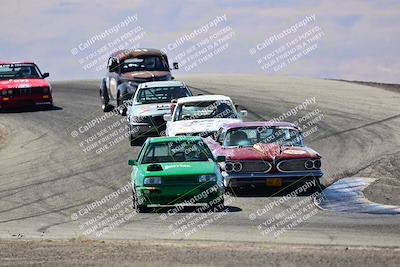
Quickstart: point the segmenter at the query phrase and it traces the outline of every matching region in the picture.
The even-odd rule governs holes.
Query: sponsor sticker
[[[165,169],[176,168],[190,168],[190,165],[180,164],[178,165],[174,165],[164,166],[166,167],[163,169],[167,170]]]
[[[283,153],[295,155],[305,154],[306,152],[302,150],[294,150],[288,149],[290,150],[284,150]]]

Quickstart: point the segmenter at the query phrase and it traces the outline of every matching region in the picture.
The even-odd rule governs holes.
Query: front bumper
[[[41,95],[39,96],[14,96],[6,97],[0,96],[0,108],[11,108],[24,107],[33,106],[48,105],[52,105],[53,101],[52,96],[50,95]]]
[[[131,124],[130,127],[130,132],[132,136],[145,136],[153,134],[155,134],[155,133],[159,135],[163,130],[162,127],[153,125],[147,123],[145,124]]]
[[[137,136],[148,135],[156,133],[157,133],[159,136],[161,132],[165,130],[166,124],[161,115],[156,117],[150,117],[146,118],[143,122],[130,122],[128,121],[130,131],[132,136]]]
[[[316,180],[319,182],[319,180],[323,175],[323,171],[314,171],[310,172],[301,172],[279,173],[231,173],[223,172],[224,182],[225,187],[233,188],[252,187],[277,187],[281,182],[281,186],[287,186],[292,184],[303,183]],[[269,183],[270,181],[274,181],[275,183]],[[279,183],[276,182],[279,181]]]
[[[204,131],[202,132],[175,132],[170,134],[170,136],[199,136],[203,138],[212,137],[213,139],[217,131]]]
[[[212,201],[223,196],[224,192],[224,188],[215,184],[211,185],[187,186],[143,186],[135,188],[138,196],[140,205],[158,205],[173,206],[179,204],[194,204],[192,205],[209,203]]]

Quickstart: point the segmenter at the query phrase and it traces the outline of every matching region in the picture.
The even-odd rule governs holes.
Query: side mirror
[[[174,80],[176,78],[173,76],[172,75],[171,80]]]
[[[117,61],[113,60],[109,66],[108,69],[109,72],[118,72],[119,67],[119,63]]]
[[[132,166],[137,164],[137,162],[138,161],[134,160],[130,159],[132,160],[128,160],[128,165]]]
[[[178,68],[179,70],[179,66],[178,62],[173,62],[173,69],[177,70]]]
[[[47,72],[46,72],[42,74],[42,77],[45,78],[49,77],[50,74]]]
[[[116,66],[111,66],[113,65],[109,66],[108,70],[111,74],[111,72],[116,72],[117,71]]]
[[[219,162],[224,162],[226,160],[225,156],[217,156],[217,157],[216,161]]]
[[[164,114],[163,117],[164,121],[169,122],[167,121],[171,121],[172,117],[171,114]]]
[[[243,117],[247,117],[248,113],[247,110],[241,110],[240,112],[240,116]]]
[[[239,106],[237,105],[239,104],[236,104],[234,105],[236,110],[237,110]]]

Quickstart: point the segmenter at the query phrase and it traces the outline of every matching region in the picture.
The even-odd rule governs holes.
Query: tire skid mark
[[[371,126],[393,120],[398,119],[400,118],[400,114],[395,114],[397,115],[392,116],[379,120],[371,122],[365,124],[350,128],[347,129],[342,131],[332,133],[321,137],[316,140],[318,140],[325,139],[334,136],[340,135],[356,130],[365,128],[369,126]]]
[[[76,178],[83,174],[97,170],[101,170],[102,169],[107,168],[107,166],[103,166],[99,167],[83,168],[82,169],[81,171],[77,171],[70,173],[64,174],[53,179],[43,180],[38,180],[35,182],[27,184],[24,184],[16,187],[4,189],[5,190],[0,190],[0,193],[7,192],[15,190],[24,189],[28,189],[32,187],[32,186],[36,186],[54,182],[67,179]],[[108,185],[104,185],[100,183],[97,184],[99,185],[109,187]],[[90,180],[91,183],[94,180]]]
[[[15,218],[11,219],[8,219],[0,221],[0,223],[6,223],[10,222],[23,220],[33,218],[39,217],[44,215],[53,214],[53,213],[71,209],[74,208],[76,208],[86,204],[88,204],[91,202],[83,202],[73,205],[65,206],[54,210],[50,210],[43,212],[39,212],[32,215],[29,215]]]

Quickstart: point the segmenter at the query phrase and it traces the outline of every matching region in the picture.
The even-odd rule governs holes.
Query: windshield
[[[159,56],[146,56],[144,57],[139,57],[126,59],[125,61],[121,63],[121,73],[124,73],[138,71],[169,71],[169,67],[167,62],[163,57]]]
[[[35,78],[42,78],[40,72],[36,66],[37,65],[31,64],[7,64],[3,65],[0,65],[0,80],[12,79]]]
[[[219,118],[238,118],[238,116],[235,109],[230,101],[224,101],[212,101],[192,102],[180,104],[177,108],[175,115],[175,120],[192,120],[196,119]]]
[[[300,131],[293,128],[264,127],[252,127],[250,128],[237,128],[229,130],[226,135],[224,142],[224,147],[239,146],[252,146],[257,143],[273,143],[286,146],[304,146]]]
[[[142,162],[144,164],[152,163],[175,162],[207,161],[213,160],[212,154],[206,144],[201,141],[197,140],[195,141],[176,141],[157,143],[153,143],[148,146],[145,152]]]
[[[136,99],[136,103],[141,104],[158,103],[162,103],[171,102],[171,100],[176,99],[183,97],[190,96],[190,94],[187,88],[185,87],[178,87],[174,86],[176,87],[162,87],[148,88],[140,89],[138,92]]]

